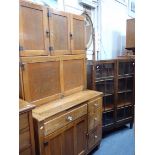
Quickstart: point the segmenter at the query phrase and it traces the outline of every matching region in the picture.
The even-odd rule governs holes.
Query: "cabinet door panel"
[[[60,94],[59,93],[61,92],[60,83],[60,62],[58,61],[46,61],[44,62],[39,62],[29,63],[25,63],[23,71],[23,78],[24,92],[25,100],[28,101],[34,102],[34,104],[39,104],[45,100],[52,99],[52,95],[53,97]],[[40,103],[39,101],[40,99]]]
[[[44,55],[48,55],[49,39],[46,35],[46,31],[48,30],[47,11],[47,10],[45,7],[28,2],[26,2],[22,1],[21,3],[20,1],[20,56],[25,56]]]
[[[70,24],[69,15],[67,13],[59,11],[55,11],[51,9],[50,10],[51,16],[49,18],[50,35],[50,43],[53,48],[52,52],[51,53],[52,55],[65,54],[70,54],[70,35],[69,37],[70,31]]]
[[[87,120],[85,117],[85,119],[81,121],[76,125],[76,129],[77,141],[77,155],[84,155],[86,151],[86,143],[87,145],[86,140],[87,125]]]
[[[71,46],[72,54],[86,53],[85,52],[85,32],[84,21],[84,17],[75,15],[72,14],[71,17],[71,35],[72,33],[71,42]]]
[[[64,94],[67,95],[74,93],[78,91],[83,90],[83,89],[85,86],[85,63],[83,58],[81,59],[82,58],[76,59],[77,58],[70,60],[64,60],[63,62],[63,66],[64,82]]]

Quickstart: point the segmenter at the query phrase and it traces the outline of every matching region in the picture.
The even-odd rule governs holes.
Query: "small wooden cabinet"
[[[128,19],[126,23],[126,48],[129,49],[134,49],[135,47],[135,19]]]
[[[53,55],[76,54],[84,54],[85,52],[85,34],[84,17],[80,15],[76,15],[61,11],[53,10],[55,9],[44,7],[46,6],[36,4],[31,2],[21,0],[20,3],[20,37],[20,47],[19,45],[20,56],[34,56]]]
[[[94,91],[89,90],[85,90],[77,93],[75,93],[60,100],[56,100],[36,108],[33,110],[34,124],[35,128],[36,150],[36,154],[39,155],[86,155],[95,147],[100,143],[102,136],[102,128],[101,124],[102,120],[102,111],[101,107],[102,101],[102,93]],[[93,123],[90,129],[90,118]]]
[[[32,114],[32,110],[35,106],[28,103],[20,99],[19,102],[19,154],[22,155],[35,155],[35,149],[34,136]]]

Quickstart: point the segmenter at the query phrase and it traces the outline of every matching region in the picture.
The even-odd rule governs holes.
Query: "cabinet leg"
[[[130,129],[134,128],[133,127],[133,123],[134,122],[130,123]]]

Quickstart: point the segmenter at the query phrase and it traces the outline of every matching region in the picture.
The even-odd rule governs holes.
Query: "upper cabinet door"
[[[71,15],[71,32],[70,36],[71,40],[71,48],[72,54],[86,53],[85,52],[85,33],[84,18],[85,17],[71,14],[70,17]]]
[[[70,47],[70,21],[69,14],[61,11],[57,11],[52,9],[49,9],[49,19],[50,37],[51,55],[56,55],[71,54]]]
[[[49,39],[47,34],[48,30],[48,23],[47,12],[47,8],[39,5],[34,4],[29,2],[21,1],[20,4],[20,46],[20,56],[31,56],[44,55],[48,55],[49,53]]]

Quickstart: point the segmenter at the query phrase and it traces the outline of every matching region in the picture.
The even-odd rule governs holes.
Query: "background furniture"
[[[135,48],[135,19],[128,19],[126,23],[126,49],[130,49],[128,50],[133,49]]]
[[[36,108],[35,107],[34,105],[27,103],[29,102],[24,102],[26,101],[20,99],[19,102],[19,154],[22,155],[35,155],[35,151],[34,134],[33,124],[32,113],[32,109]]]
[[[92,61],[88,61],[87,70],[87,85],[89,89],[97,90],[98,91],[103,92],[103,102],[102,106],[103,110],[103,116],[102,127],[104,131],[106,131],[114,128],[124,124],[130,123],[131,128],[132,127],[134,118],[134,59],[132,59],[128,57],[119,57],[121,58],[110,60]]]

